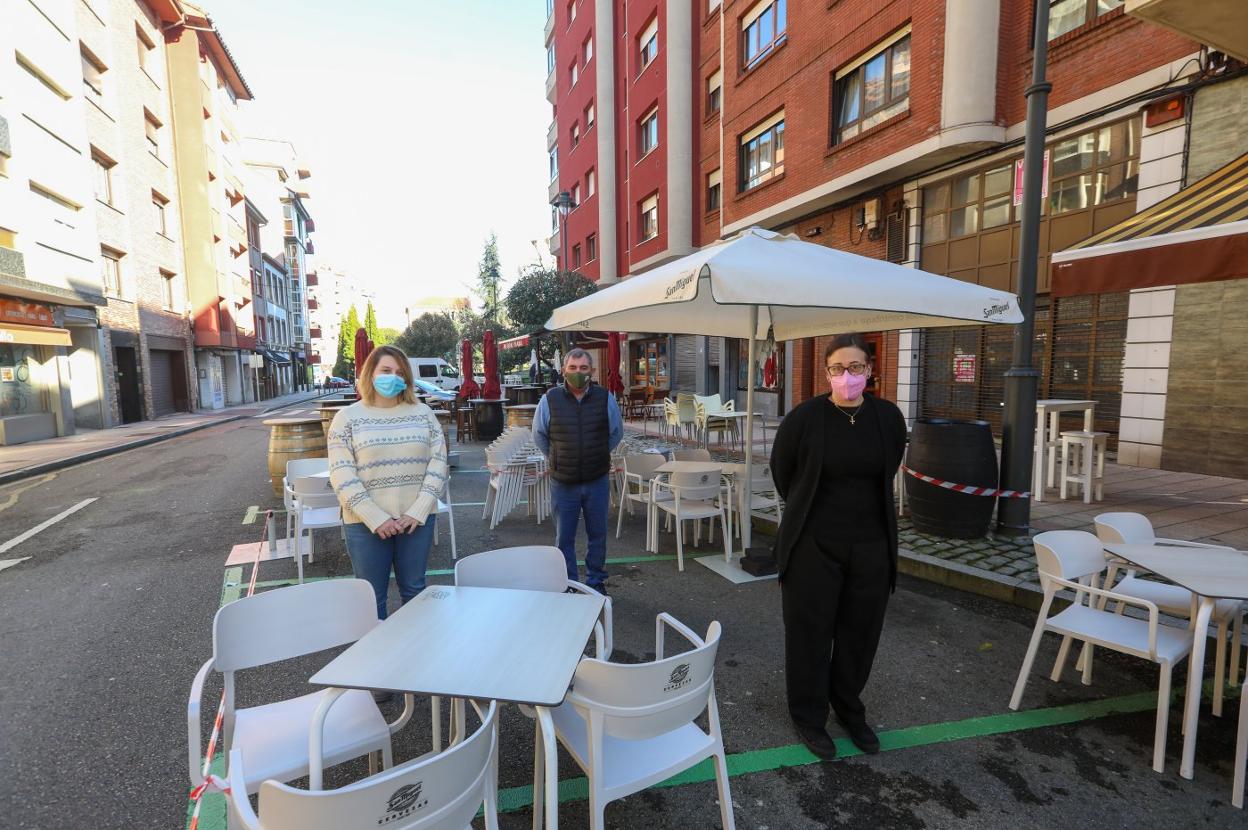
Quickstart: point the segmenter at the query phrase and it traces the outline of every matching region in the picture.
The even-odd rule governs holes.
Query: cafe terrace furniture
[[[326,437],[320,417],[284,417],[264,420],[264,425],[271,427],[268,451],[268,465],[274,497],[283,497],[283,484],[287,461],[304,458],[322,458],[327,456]]]
[[[283,479],[283,503],[286,515],[286,538],[291,538],[293,533],[295,510],[295,498],[291,482],[295,479],[301,477],[322,475],[328,479],[328,458],[310,458],[292,459],[286,463],[286,473]]]
[[[337,496],[327,475],[312,475],[294,479],[291,483],[295,505],[294,533],[290,546],[297,565],[298,582],[303,583],[303,570],[304,534],[307,533],[307,555],[309,563],[314,561],[314,530],[343,526],[342,512]]]
[[[621,495],[617,519],[617,530],[616,539],[620,538],[625,508],[632,515],[635,505],[645,506],[647,518],[651,517],[650,502],[652,493],[650,485],[655,477],[657,468],[666,463],[666,459],[660,454],[643,452],[626,454],[623,458]]]
[[[268,779],[259,788],[259,816],[252,809],[244,793],[248,764],[243,750],[235,749],[229,755],[229,805],[234,819],[246,830],[333,830],[379,826],[401,830],[461,829],[470,827],[479,810],[483,811],[486,830],[497,830],[497,703],[493,702],[480,706],[473,702],[482,723],[474,733],[440,753],[427,755],[331,791],[313,791],[294,788]]]
[[[225,705],[222,733],[223,754],[241,749],[247,764],[246,776],[240,775],[236,796],[255,793],[266,779],[287,782],[309,774],[308,727],[314,712],[330,693],[320,690],[303,696],[242,709],[235,708],[235,673],[354,643],[377,628],[376,600],[372,587],[364,580],[343,578],[284,587],[237,600],[220,608],[213,622],[213,656],[199,670],[193,682],[187,708],[189,770],[191,785],[198,786],[204,779],[200,705],[208,672],[219,672],[223,677]],[[407,697],[403,714],[388,725],[371,696],[365,691],[351,691],[339,696],[332,714],[321,723],[323,735],[316,763],[335,764],[380,751],[384,767],[391,767],[391,735],[409,722],[414,710],[414,699]]]
[[[1094,495],[1097,502],[1103,500],[1103,486],[1105,459],[1109,434],[1105,432],[1062,431],[1060,445],[1061,474],[1059,495],[1061,499],[1066,499],[1069,486],[1076,485],[1082,488],[1083,502],[1091,504]]]
[[[429,519],[434,522],[434,537],[433,544],[437,545],[439,541],[439,529],[437,519],[438,515],[446,515],[448,523],[450,535],[453,560],[457,559],[457,548],[455,524],[450,487],[450,478],[448,474],[445,482],[442,494],[438,499],[434,510]]]
[[[711,622],[704,640],[666,612],[656,616],[656,660],[639,664],[616,664],[589,658],[581,660],[565,702],[551,712],[556,736],[588,777],[590,830],[605,830],[604,810],[608,803],[654,785],[711,757],[713,761],[722,828],[732,830],[735,825],[722,733],[714,687],[715,660],[721,629],[719,622]],[[684,637],[694,648],[668,657],[664,640],[665,626]],[[695,721],[706,711],[709,730],[703,731]]]
[[[558,773],[554,728],[548,710],[562,704],[584,650],[605,603],[605,596],[571,593],[432,585],[356,642],[311,678],[311,683],[331,687],[312,714],[308,757],[317,758],[324,726],[337,700],[351,695],[353,690],[391,690],[469,700],[492,700],[534,705],[542,737],[542,780],[534,790],[535,813],[543,798],[548,827],[557,827]],[[309,771],[309,790],[322,787],[322,767],[314,762]]]
[[[1184,742],[1180,774],[1190,780],[1194,773],[1194,760],[1207,628],[1220,598],[1242,602],[1248,599],[1248,552],[1212,548],[1199,551],[1163,545],[1110,544],[1104,547],[1107,552],[1184,588],[1200,599],[1193,627],[1183,633],[1191,650],[1191,666],[1184,703]],[[1243,775],[1242,764],[1236,775]]]
[[[1034,442],[1034,452],[1032,494],[1037,502],[1043,501],[1046,487],[1058,485],[1057,466],[1057,451],[1060,441],[1060,418],[1063,412],[1082,412],[1084,419],[1083,430],[1093,432],[1095,401],[1088,400],[1045,399],[1036,401],[1036,432]]]
[[[731,561],[732,532],[728,522],[730,499],[725,497],[725,489],[720,470],[716,465],[712,469],[697,471],[673,471],[666,479],[656,478],[651,481],[650,514],[657,519],[657,511],[661,511],[675,520],[678,570],[683,571],[684,520],[695,520],[694,545],[699,541],[701,520],[712,519],[709,534],[713,544],[715,517],[720,520],[723,537],[725,561]],[[657,520],[650,527],[650,549],[657,552]]]
[[[1038,570],[1044,593],[1042,603],[1009,706],[1013,711],[1018,709],[1043,634],[1049,630],[1064,636],[1051,680],[1060,681],[1072,639],[1139,657],[1158,664],[1160,673],[1152,766],[1156,772],[1163,773],[1173,667],[1193,651],[1191,634],[1187,631],[1160,624],[1158,606],[1151,602],[1098,587],[1107,566],[1100,542],[1094,535],[1084,531],[1062,530],[1040,533],[1034,539]],[[1139,619],[1101,609],[1097,605],[1102,598],[1144,609],[1148,618]],[[1056,594],[1061,587],[1075,592],[1075,601],[1061,612],[1048,616]],[[1195,686],[1198,699],[1201,654],[1193,655]],[[1083,683],[1090,683],[1091,659],[1083,663]],[[1188,735],[1190,740],[1196,728],[1192,723]]]

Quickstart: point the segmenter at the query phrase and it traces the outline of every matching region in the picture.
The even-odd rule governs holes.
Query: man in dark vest
[[[533,433],[535,442],[549,462],[553,506],[556,519],[556,544],[564,554],[569,579],[578,580],[576,537],[580,516],[584,514],[588,544],[585,558],[586,584],[605,594],[607,574],[605,568],[607,525],[609,506],[611,453],[623,438],[623,420],[615,400],[604,387],[591,382],[592,356],[578,347],[568,352],[563,363],[563,384],[552,389],[543,397],[534,416]]]

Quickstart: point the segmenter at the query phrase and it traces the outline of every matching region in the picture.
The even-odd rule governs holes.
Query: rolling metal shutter
[[[149,351],[149,377],[151,384],[154,416],[158,417],[176,413],[175,395],[173,384],[173,361],[182,359],[182,352],[153,349]]]
[[[674,372],[672,386],[672,390],[691,392],[695,391],[697,380],[696,376],[697,346],[695,335],[674,335]]]

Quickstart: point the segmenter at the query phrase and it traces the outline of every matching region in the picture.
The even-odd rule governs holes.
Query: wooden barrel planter
[[[513,405],[505,407],[507,427],[516,427],[531,428],[537,406],[535,405]]]
[[[300,418],[279,418],[266,420],[262,423],[271,428],[269,445],[268,464],[274,495],[281,498],[283,494],[282,484],[287,462],[294,459],[327,457],[326,441],[321,419],[317,417]]]
[[[504,412],[502,406],[504,399],[472,399],[472,403],[476,429],[476,441],[492,441],[502,434],[504,426]]]
[[[323,400],[318,402],[319,414],[325,436],[328,437],[331,422],[339,410],[356,402],[354,400],[338,399]]]
[[[998,462],[990,425],[987,421],[965,421],[937,418],[919,418],[914,425],[905,465],[919,473],[951,483],[993,488],[998,485]],[[905,479],[906,493],[913,527],[921,532],[948,538],[970,539],[983,537],[990,528],[996,498],[960,493],[906,475]]]

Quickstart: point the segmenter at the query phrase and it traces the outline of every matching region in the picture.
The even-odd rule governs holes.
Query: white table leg
[[[534,798],[544,797],[545,826],[551,830],[558,830],[558,785],[557,740],[549,711],[543,707],[535,707],[537,718],[542,734],[545,765],[543,793],[534,792]]]
[[[1203,665],[1208,627],[1215,602],[1212,598],[1202,597],[1199,609],[1193,625],[1193,647],[1189,656],[1189,669],[1184,711],[1184,741],[1180,772],[1181,776],[1189,780],[1194,777],[1194,760],[1197,726],[1201,697],[1203,677]]]
[[[1094,428],[1094,412],[1095,408],[1094,405],[1087,407],[1084,411],[1084,431],[1088,432],[1092,432]]]
[[[1046,486],[1057,483],[1056,467],[1057,455],[1057,442],[1060,436],[1060,411],[1050,412],[1048,430],[1045,442],[1047,453],[1047,477]]]
[[[315,710],[310,724],[309,741],[309,791],[316,791],[321,790],[323,786],[323,744],[324,722],[330,708],[337,699],[346,693],[347,689],[339,688],[329,688]]]
[[[1038,503],[1043,501],[1045,485],[1044,475],[1045,467],[1045,437],[1047,433],[1046,414],[1044,408],[1038,408],[1034,444],[1034,455],[1032,483],[1033,497]]]

